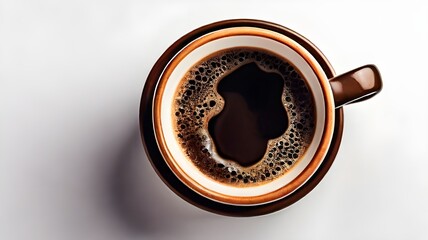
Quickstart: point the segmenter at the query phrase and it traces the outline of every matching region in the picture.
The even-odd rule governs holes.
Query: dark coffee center
[[[235,161],[242,166],[250,166],[261,160],[266,151],[268,140],[276,138],[282,135],[286,130],[288,126],[288,117],[281,100],[284,84],[284,79],[277,73],[263,71],[256,63],[252,62],[238,68],[219,81],[217,91],[223,98],[225,102],[224,109],[209,121],[209,131],[215,144],[217,152],[224,158]]]

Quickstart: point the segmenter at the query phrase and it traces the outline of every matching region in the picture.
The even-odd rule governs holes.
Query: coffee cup
[[[204,26],[186,35],[175,43],[161,56],[149,75],[143,94],[140,116],[143,141],[150,159],[161,178],[182,197],[183,191],[173,187],[172,181],[178,181],[186,188],[185,192],[191,192],[208,201],[222,205],[243,208],[273,204],[302,190],[307,182],[315,176],[327,157],[332,145],[336,144],[337,111],[345,105],[371,98],[383,88],[380,75],[375,65],[366,65],[340,75],[331,76],[331,67],[326,59],[314,45],[297,33],[282,26],[257,20],[229,20]],[[189,201],[200,207],[201,202]]]

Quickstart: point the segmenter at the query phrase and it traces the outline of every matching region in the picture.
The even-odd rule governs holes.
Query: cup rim
[[[305,38],[292,30],[278,24],[256,19],[230,19],[211,23],[193,30],[180,38],[171,45],[158,59],[150,71],[145,82],[141,98],[139,116],[140,132],[144,149],[149,161],[157,174],[164,183],[174,192],[184,200],[197,207],[213,213],[230,216],[241,217],[255,216],[267,214],[286,208],[305,196],[317,186],[327,173],[334,161],[340,146],[343,133],[343,128],[344,116],[342,107],[335,109],[334,130],[333,138],[328,150],[326,157],[314,174],[299,189],[287,196],[276,201],[260,205],[244,206],[238,206],[226,204],[214,201],[204,197],[196,193],[181,182],[168,167],[162,156],[155,140],[152,118],[152,107],[155,89],[160,76],[171,58],[176,55],[179,49],[208,32],[231,27],[248,26],[264,28],[286,35],[292,38],[307,49],[315,58],[320,64],[329,79],[334,77],[335,73],[333,68],[326,57],[315,45]]]
[[[334,126],[334,100],[328,80],[319,64],[308,51],[290,38],[281,34],[261,28],[249,27],[237,27],[214,31],[200,37],[180,50],[178,54],[174,56],[166,67],[158,83],[153,104],[153,124],[156,139],[161,153],[163,157],[172,171],[183,183],[196,192],[212,200],[228,204],[239,205],[257,205],[275,201],[288,195],[293,192],[305,183],[319,167],[325,156],[332,138]],[[318,79],[323,95],[325,114],[323,130],[319,145],[316,148],[314,155],[305,168],[293,179],[288,183],[273,191],[253,196],[233,196],[218,192],[203,185],[188,175],[177,163],[175,157],[169,150],[162,128],[161,117],[161,104],[163,96],[163,91],[170,75],[180,61],[190,52],[202,45],[214,40],[226,37],[233,35],[246,35],[257,36],[274,40],[289,47],[303,58],[315,74]],[[157,94],[160,90],[161,94]]]

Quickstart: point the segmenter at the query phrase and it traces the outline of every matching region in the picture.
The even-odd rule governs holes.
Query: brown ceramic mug
[[[297,33],[283,27],[256,20],[231,20],[205,26],[190,33],[171,46],[158,61],[148,78],[143,95],[140,115],[144,144],[155,168],[168,185],[180,195],[194,204],[210,210],[205,202],[238,208],[253,208],[281,202],[305,188],[305,184],[316,177],[325,162],[335,157],[328,155],[333,145],[337,147],[338,109],[347,104],[367,99],[379,92],[382,87],[380,74],[373,65],[364,66],[338,76],[332,76],[328,62],[312,44]],[[189,199],[196,195],[201,201]],[[175,187],[178,180],[181,187]]]

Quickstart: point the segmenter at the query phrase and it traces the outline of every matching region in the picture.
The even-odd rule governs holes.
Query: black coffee
[[[209,132],[213,139],[218,153],[223,158],[234,160],[242,166],[247,167],[252,165],[261,160],[265,152],[268,140],[276,138],[282,135],[288,127],[288,117],[281,100],[284,84],[282,76],[274,72],[267,72],[261,69],[255,62],[251,62],[239,67],[229,74],[222,78],[217,85],[217,91],[223,98],[225,102],[223,110],[209,121]]]
[[[314,107],[312,96],[303,79],[296,69],[285,60],[267,51],[254,48],[234,48],[215,53],[203,59],[192,67],[182,80],[175,94],[175,100],[173,104],[176,136],[183,150],[196,167],[206,175],[222,183],[243,186],[251,186],[268,182],[286,173],[299,159],[304,154],[312,139],[315,130]]]

